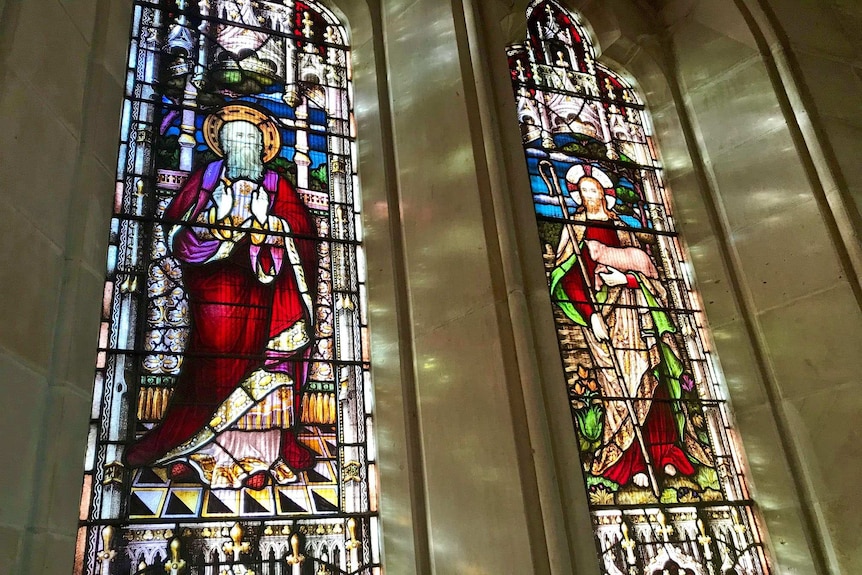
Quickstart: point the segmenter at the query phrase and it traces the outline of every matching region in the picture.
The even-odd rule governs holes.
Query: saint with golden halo
[[[693,423],[704,418],[690,413],[685,397],[695,394],[694,382],[676,338],[677,328],[668,312],[667,291],[648,247],[642,244],[636,233],[622,223],[614,210],[617,200],[612,179],[597,166],[577,163],[566,172],[565,181],[576,207],[574,215],[569,213],[555,173],[549,177],[542,168],[553,169],[549,161],[540,162],[540,172],[552,195],[559,199],[565,220],[550,277],[550,288],[554,300],[568,320],[580,327],[592,364],[599,404],[586,406],[575,413],[580,433],[591,451],[586,465],[589,472],[622,486],[632,484],[639,488],[651,487],[657,497],[663,483],[676,476],[693,476],[699,467],[714,468],[714,461],[704,428]],[[589,371],[581,365],[579,372],[583,379]]]
[[[166,466],[173,480],[196,480],[216,488],[261,488],[271,481],[286,483],[296,479],[296,472],[314,466],[314,454],[297,439],[303,385],[306,381],[313,338],[313,308],[317,287],[316,226],[295,188],[281,175],[265,166],[281,152],[281,137],[277,123],[262,107],[237,102],[225,105],[208,116],[203,125],[204,141],[220,158],[195,170],[164,212],[164,222],[172,255],[180,262],[192,322],[188,343],[172,399],[161,422],[128,448],[124,457],[130,467]]]

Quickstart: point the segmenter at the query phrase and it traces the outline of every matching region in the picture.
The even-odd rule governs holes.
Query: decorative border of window
[[[369,369],[366,292],[349,47],[345,29],[330,11],[311,0],[135,0],[114,204],[75,565],[75,574],[188,573],[204,575],[381,573],[372,387]]]
[[[649,120],[642,99],[624,79],[596,61],[594,49],[577,16],[552,0],[535,0],[527,7],[527,41],[508,47],[509,62],[554,313],[561,356],[603,573],[610,575],[682,573],[702,575],[770,573],[745,480],[724,393],[708,343],[705,321],[678,235]]]

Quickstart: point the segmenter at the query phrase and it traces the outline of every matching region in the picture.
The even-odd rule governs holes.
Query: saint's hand
[[[269,198],[267,192],[262,188],[260,188],[251,194],[250,210],[252,214],[259,223],[263,224],[267,221],[269,206]]]
[[[617,269],[607,265],[607,272],[599,272],[599,275],[607,286],[614,287],[625,285],[629,282],[626,274]]]
[[[231,188],[220,183],[213,193],[213,198],[216,208],[216,219],[220,221],[226,218],[231,212],[233,205],[233,196]]]
[[[600,313],[593,313],[590,317],[591,328],[594,335],[599,341],[608,341],[610,337],[608,332],[608,328],[603,318]]]

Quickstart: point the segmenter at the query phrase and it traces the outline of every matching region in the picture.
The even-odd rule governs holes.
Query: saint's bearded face
[[[235,120],[225,123],[219,133],[219,139],[225,158],[226,176],[231,180],[246,179],[254,181],[258,181],[262,178],[264,169],[262,160],[263,144],[263,136],[261,130],[253,123],[241,120]]]
[[[587,214],[604,214],[606,211],[604,190],[601,185],[596,179],[589,177],[584,177],[579,182],[578,186],[581,199]]]

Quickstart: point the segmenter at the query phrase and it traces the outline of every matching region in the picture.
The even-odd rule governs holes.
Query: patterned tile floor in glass
[[[275,516],[293,516],[324,515],[338,512],[339,501],[336,465],[336,438],[333,430],[310,427],[300,433],[299,440],[318,454],[316,466],[311,470],[298,473],[297,480],[286,485],[273,485],[272,481],[263,489],[210,489],[198,483],[174,482],[167,478],[167,470],[163,468],[144,468],[135,471],[129,508],[130,520],[150,520],[156,518],[178,519],[244,517],[255,518]]]

